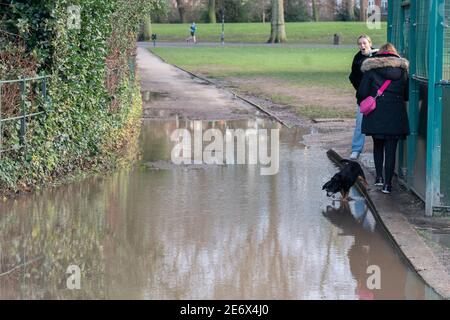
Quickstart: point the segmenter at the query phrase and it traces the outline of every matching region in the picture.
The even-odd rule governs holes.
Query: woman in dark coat
[[[374,158],[377,176],[375,185],[383,185],[383,193],[390,193],[392,189],[392,178],[394,173],[397,144],[399,140],[404,140],[409,133],[409,123],[405,103],[408,99],[408,74],[409,62],[405,59],[400,57],[392,44],[388,43],[380,48],[376,56],[365,60],[362,65],[361,69],[364,75],[357,93],[358,104],[370,95],[375,97],[378,91],[386,80],[392,80],[390,84],[381,96],[377,98],[377,106],[375,110],[363,118],[362,127],[362,132],[368,136],[372,136],[374,144]],[[383,177],[383,160],[384,162],[384,180]]]

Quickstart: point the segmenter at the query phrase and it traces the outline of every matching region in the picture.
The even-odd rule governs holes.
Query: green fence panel
[[[450,206],[450,86],[445,86],[443,92],[443,106],[442,115],[443,119],[442,124],[442,152],[441,154],[442,158],[441,165],[441,191],[442,197],[441,201],[444,206]]]
[[[392,37],[390,40],[397,48],[401,45],[402,39],[403,27],[402,20],[401,15],[402,17],[402,8],[401,6],[402,0],[393,0],[389,3],[392,4]]]
[[[429,20],[430,0],[421,0],[416,2],[416,40],[417,48],[416,61],[417,65],[416,72],[416,76],[424,78],[428,78],[428,52],[429,32],[428,28]]]
[[[450,81],[450,0],[445,1],[444,22],[444,42],[443,63],[443,80]]]

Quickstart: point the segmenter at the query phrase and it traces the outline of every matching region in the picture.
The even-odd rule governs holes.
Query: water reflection
[[[339,236],[354,238],[353,243],[348,251],[348,257],[350,264],[350,269],[353,276],[357,283],[355,290],[356,296],[360,299],[364,300],[385,299],[425,299],[425,292],[423,284],[415,275],[412,271],[405,267],[400,258],[395,254],[394,249],[386,240],[387,236],[377,225],[375,220],[372,214],[369,210],[364,199],[359,196],[352,189],[352,196],[355,200],[349,203],[339,202],[339,206],[329,206],[324,210],[323,215],[334,225],[340,230]],[[375,273],[371,270],[370,266],[375,266],[379,268],[380,272],[380,289],[374,288],[370,277]]]
[[[169,161],[173,144],[169,137],[175,128],[193,128],[193,122],[177,119],[169,122],[156,121],[146,122],[141,130],[142,165],[104,177],[97,177],[27,196],[0,205],[0,299],[41,298],[64,299],[70,298],[99,299],[306,299],[423,298],[425,287],[415,274],[410,273],[380,232],[363,201],[350,203],[350,208],[327,208],[331,201],[321,191],[321,186],[336,170],[319,147],[305,148],[301,142],[303,135],[310,133],[308,128],[280,129],[280,172],[275,176],[261,176],[258,165],[232,165],[173,168],[153,170],[144,164],[156,161]],[[247,121],[219,121],[202,123],[204,128],[278,128],[276,124],[255,119]],[[371,264],[378,264],[382,271],[382,289],[375,292],[365,289],[366,267]],[[68,290],[66,269],[71,264],[79,265],[82,271],[81,290]]]

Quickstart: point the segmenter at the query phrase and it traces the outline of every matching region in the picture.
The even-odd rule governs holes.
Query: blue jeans
[[[357,106],[356,117],[356,123],[353,137],[352,142],[352,152],[356,152],[360,153],[363,151],[365,140],[365,135],[361,133],[361,127],[363,118],[363,114],[359,111],[359,106]]]

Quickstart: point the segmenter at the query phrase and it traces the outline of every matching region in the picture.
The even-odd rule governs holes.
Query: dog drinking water
[[[349,160],[341,160],[341,163],[345,163],[344,164],[343,168],[331,178],[328,182],[323,185],[322,189],[327,191],[328,198],[338,192],[340,192],[342,196],[342,200],[347,201],[350,189],[354,185],[359,178],[367,185],[366,179],[363,171],[361,167],[358,162]]]

